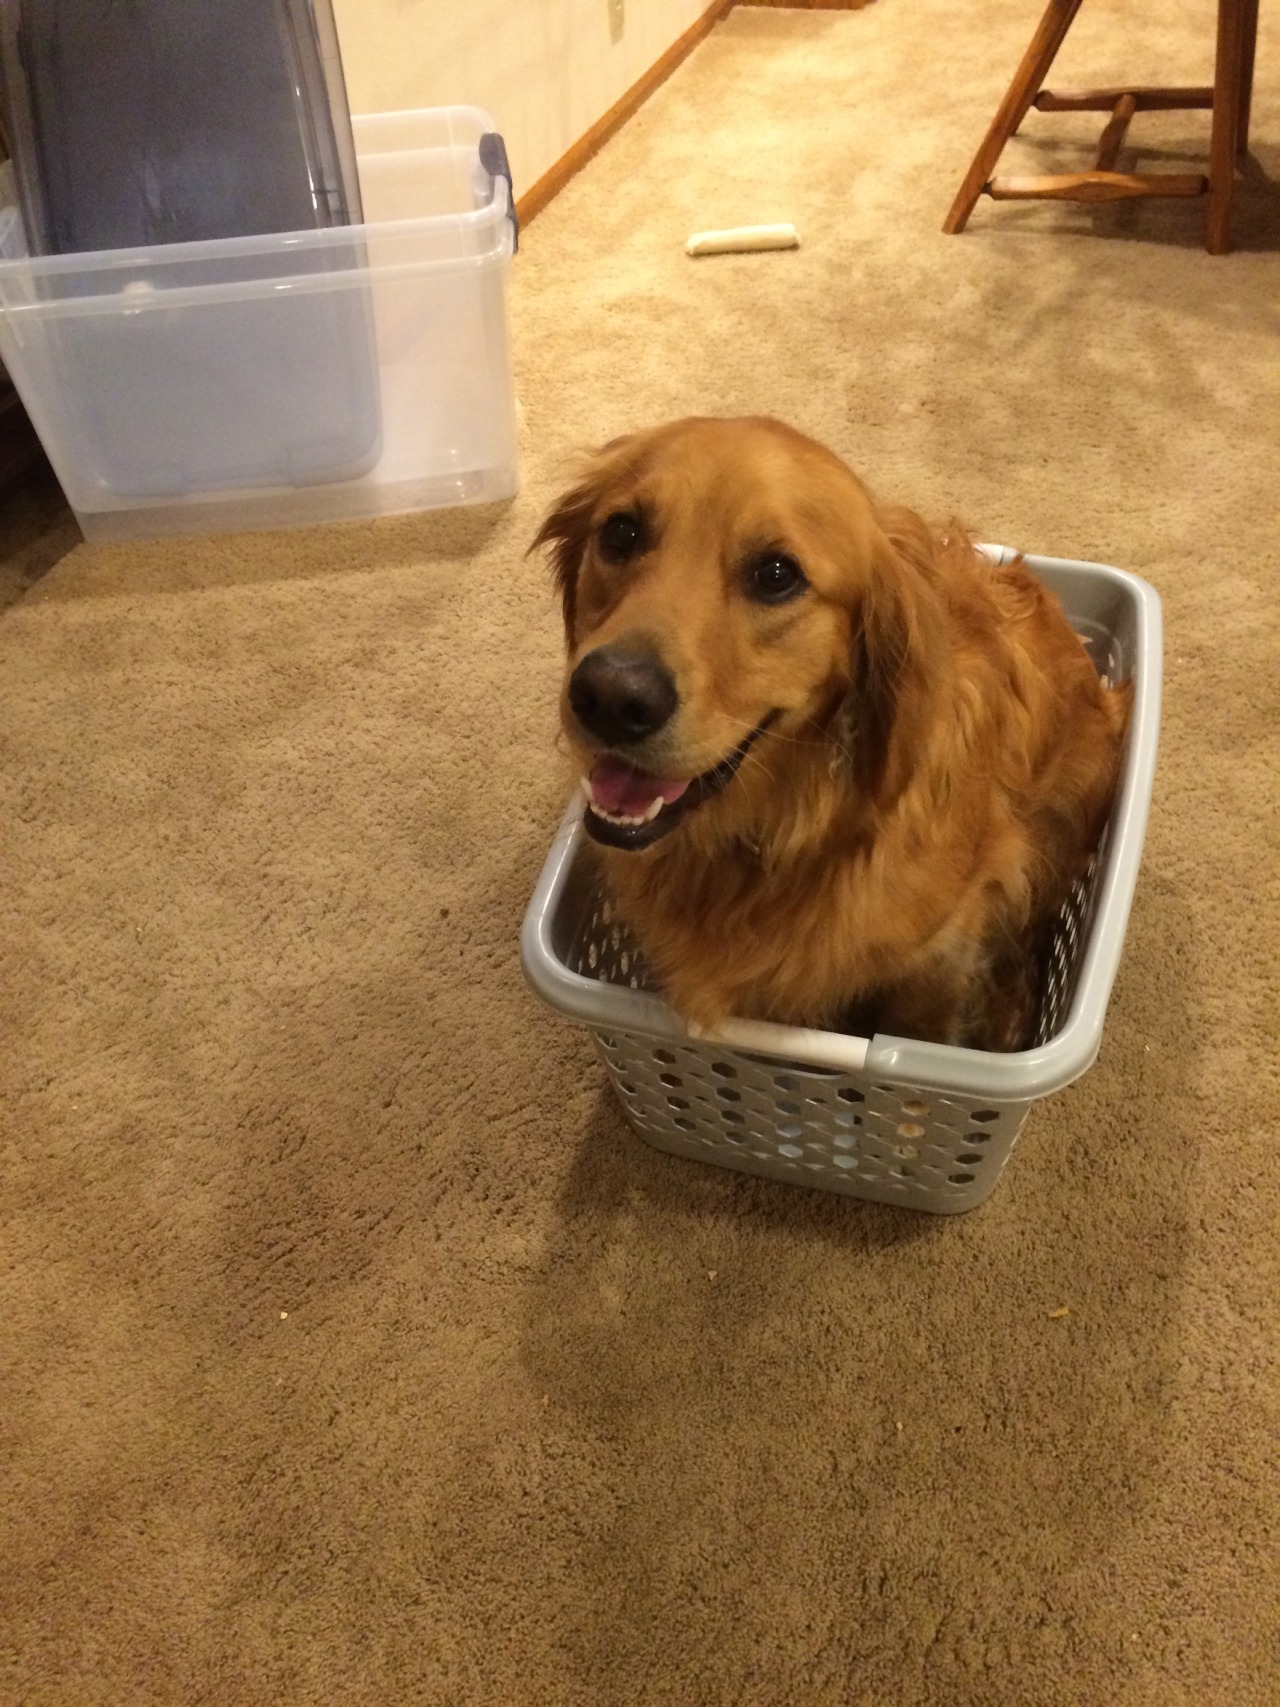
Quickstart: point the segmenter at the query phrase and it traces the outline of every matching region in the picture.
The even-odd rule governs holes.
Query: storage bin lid
[[[84,253],[108,248],[213,239],[350,223],[361,218],[348,116],[330,0],[208,0],[181,5],[164,0],[0,0],[0,95],[18,176],[28,247],[36,254]]]

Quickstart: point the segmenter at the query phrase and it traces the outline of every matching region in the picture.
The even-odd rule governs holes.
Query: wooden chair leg
[[[1023,120],[1051,67],[1083,0],[1049,0],[1048,7],[964,180],[943,226],[944,233],[955,234],[963,230],[1008,141]]]
[[[1253,0],[1219,0],[1213,111],[1210,150],[1206,247],[1211,254],[1222,255],[1230,249],[1231,219],[1238,148],[1241,129],[1245,74],[1248,49],[1247,13],[1253,8]]]
[[[1254,77],[1259,0],[1245,0],[1243,28],[1244,34],[1243,40],[1241,74],[1241,96],[1239,110],[1239,123],[1236,141],[1237,161],[1243,163],[1248,153],[1252,90]]]

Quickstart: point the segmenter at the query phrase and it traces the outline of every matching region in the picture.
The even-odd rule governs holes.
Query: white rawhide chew
[[[794,248],[799,245],[799,237],[794,224],[783,223],[695,233],[687,240],[686,251],[691,257],[720,253]]]

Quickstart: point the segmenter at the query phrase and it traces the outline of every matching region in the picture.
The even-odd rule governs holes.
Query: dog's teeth
[[[609,823],[624,827],[639,827],[653,822],[662,810],[665,803],[660,794],[651,801],[642,815],[632,815],[611,811],[597,802],[590,777],[583,776],[580,780],[580,785],[588,807],[596,816]]]
[[[611,824],[623,827],[639,827],[651,821],[656,816],[656,812],[651,810],[644,816],[627,815],[610,811],[599,806],[589,797],[590,808],[594,815]],[[661,807],[661,800],[656,804]]]

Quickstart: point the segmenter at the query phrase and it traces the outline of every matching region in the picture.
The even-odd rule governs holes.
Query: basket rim
[[[1061,1089],[1086,1072],[1096,1058],[1137,880],[1153,786],[1160,715],[1162,663],[1162,609],[1157,591],[1137,575],[1108,565],[1021,553],[1007,546],[981,547],[997,563],[1021,555],[1029,568],[1061,596],[1072,617],[1071,591],[1094,603],[1098,594],[1121,600],[1134,628],[1132,678],[1135,690],[1130,727],[1090,931],[1070,1009],[1055,1037],[1037,1048],[1003,1054],[879,1034],[864,1040],[819,1030],[750,1022],[750,1042],[693,1031],[659,996],[596,980],[571,971],[559,959],[552,944],[552,922],[584,837],[582,797],[575,793],[560,823],[523,921],[520,962],[529,985],[553,1009],[596,1030],[631,1032],[677,1044],[743,1048],[798,1066],[819,1066],[897,1085],[914,1085],[1009,1103],[1028,1102]]]

